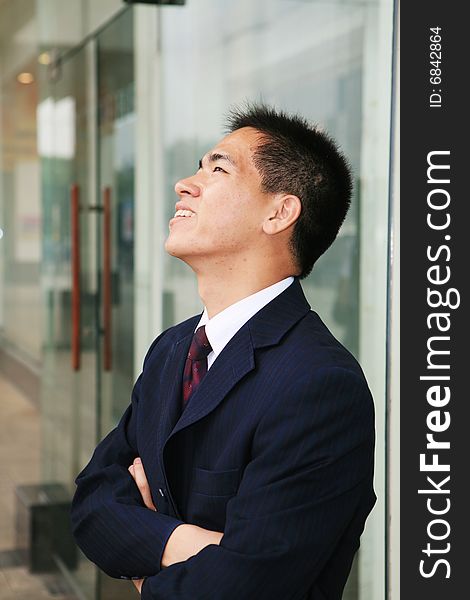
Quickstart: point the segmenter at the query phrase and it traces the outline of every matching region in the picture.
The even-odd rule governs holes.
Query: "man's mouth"
[[[177,210],[174,215],[174,218],[179,217],[190,217],[195,216],[195,214],[197,214],[190,210],[180,209],[181,210]]]

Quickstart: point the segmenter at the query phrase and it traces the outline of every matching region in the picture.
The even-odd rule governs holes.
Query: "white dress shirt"
[[[210,319],[205,306],[202,316],[195,329],[205,325],[206,334],[212,348],[212,350],[207,357],[208,369],[209,369],[223,349],[240,328],[256,313],[293,283],[294,277],[290,276],[272,285],[242,299],[231,305]]]

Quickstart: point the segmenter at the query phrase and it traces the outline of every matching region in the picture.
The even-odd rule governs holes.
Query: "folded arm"
[[[209,544],[219,544],[223,534],[219,532],[209,530],[190,524],[182,524],[173,531],[168,540],[163,553],[161,563],[161,567],[167,567],[178,562],[186,560],[197,553]],[[145,506],[149,509],[153,511],[157,510],[154,504],[151,491],[141,459],[138,457],[128,469],[138,488]],[[143,582],[143,578],[138,579],[133,579],[133,583],[140,593]]]
[[[140,378],[134,388],[132,403],[125,412],[117,427],[104,438],[97,447],[90,461],[76,479],[77,488],[72,503],[71,516],[73,533],[77,543],[87,557],[113,578],[151,575],[159,572],[164,548],[169,537],[175,528],[184,522],[151,510],[144,505],[139,490],[127,468],[138,455],[136,440],[136,417]]]
[[[332,368],[314,376],[306,375],[305,382],[292,382],[292,393],[270,407],[258,426],[253,443],[251,462],[247,465],[237,495],[229,500],[224,534],[219,545],[209,545],[189,559],[144,580],[141,591],[143,600],[163,600],[174,598],[191,600],[243,598],[247,600],[268,600],[298,598],[315,583],[361,505],[366,502],[365,514],[371,507],[371,477],[373,461],[374,430],[372,401],[366,385],[357,375],[343,369]]]
[[[76,479],[77,488],[72,502],[71,517],[73,534],[79,546],[88,558],[110,576],[118,578],[141,577],[156,574],[164,567],[188,558],[208,544],[220,538],[222,534],[202,529],[156,511],[149,489],[144,498],[128,468],[138,456],[136,426],[141,380],[140,376],[134,387],[131,404],[125,412],[116,428],[105,437],[96,448],[90,461]]]

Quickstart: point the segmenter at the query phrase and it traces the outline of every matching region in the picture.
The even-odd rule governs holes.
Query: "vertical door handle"
[[[81,329],[81,303],[80,272],[81,268],[80,261],[80,197],[78,184],[74,183],[70,188],[71,216],[71,268],[72,282],[71,305],[72,320],[71,343],[71,366],[74,371],[80,370],[81,346],[80,327]]]
[[[111,187],[105,187],[103,191],[103,327],[104,331],[103,350],[103,367],[105,371],[110,371],[112,367],[112,358],[111,331],[112,323],[111,319],[112,285],[111,276],[112,278],[111,267]]]

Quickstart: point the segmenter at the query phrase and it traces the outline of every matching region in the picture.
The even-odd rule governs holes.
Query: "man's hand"
[[[140,595],[144,579],[142,578],[143,579],[133,580],[132,581],[139,593]]]
[[[175,563],[184,561],[200,552],[202,549],[211,544],[219,545],[224,533],[202,528],[193,524],[183,523],[175,528],[168,540],[165,546],[161,562],[161,567],[167,567]]]
[[[136,484],[141,494],[144,503],[146,507],[154,511],[157,511],[152,498],[151,492],[141,459],[137,456],[132,465],[128,469]]]
[[[184,561],[193,556],[210,544],[214,544],[219,545],[220,541],[224,533],[209,530],[190,524],[182,524],[175,529],[168,540],[162,557],[161,566],[167,567],[175,563]],[[131,580],[140,594],[144,580],[145,579]]]
[[[150,488],[141,459],[138,456],[134,461],[132,465],[130,465],[128,469],[136,484],[141,494],[144,503],[146,507],[154,511],[157,511],[152,498]],[[132,580],[132,582],[140,594],[144,579]]]

